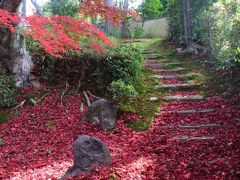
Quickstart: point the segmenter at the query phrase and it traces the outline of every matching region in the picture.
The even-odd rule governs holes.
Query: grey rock
[[[92,122],[93,124],[97,124],[100,125],[101,128],[106,129],[110,129],[114,128],[116,119],[117,118],[117,114],[119,110],[119,106],[105,99],[100,99],[96,101],[89,107],[89,108],[87,112],[85,114],[82,120],[82,122],[84,122],[88,120]]]
[[[91,137],[87,135],[82,135],[78,137],[78,138],[73,144],[74,161],[74,165],[70,168],[68,170],[65,174],[61,179],[66,179],[72,176],[81,174],[82,173],[91,172],[92,168],[95,167],[99,167],[105,165],[110,165],[112,161],[110,152],[109,151],[107,147],[100,139]]]

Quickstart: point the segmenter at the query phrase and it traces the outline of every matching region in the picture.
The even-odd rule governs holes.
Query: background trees
[[[180,1],[176,0],[170,0],[168,5],[169,31],[169,37],[172,41],[177,42],[181,42],[185,36],[184,27],[188,27],[186,32],[190,32],[191,40],[196,42],[206,47],[210,53],[212,57],[216,59],[216,63],[217,63],[219,67],[227,68],[233,66],[235,67],[239,65],[239,46],[240,44],[239,39],[240,33],[239,29],[240,23],[239,15],[240,11],[240,4],[239,0],[219,1],[221,0],[205,0],[201,1],[187,0]],[[191,26],[184,24],[184,14],[182,9],[185,1],[189,1],[190,9],[189,13],[190,17],[190,22]]]
[[[142,19],[144,20],[158,18],[166,15],[167,1],[168,0],[145,0],[141,5],[138,10],[141,14]]]

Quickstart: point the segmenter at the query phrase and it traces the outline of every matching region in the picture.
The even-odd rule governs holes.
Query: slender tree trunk
[[[110,34],[112,30],[113,27],[112,26],[111,22],[110,22],[107,20],[106,19],[105,26],[105,33]],[[113,0],[105,0],[105,3],[109,6],[113,6]]]
[[[191,29],[190,14],[190,5],[189,0],[183,0],[183,6],[184,22],[184,39],[187,46],[188,47],[190,46],[191,36]]]
[[[122,39],[126,38],[126,28],[127,24],[126,20],[125,20],[122,25],[121,31],[121,35]],[[128,0],[124,0],[123,8],[124,10],[128,10],[129,3]]]
[[[10,71],[14,76],[15,80],[15,85],[19,87],[24,86],[25,83],[30,81],[30,75],[32,64],[31,57],[26,49],[24,38],[18,33],[16,32],[12,33],[6,28],[2,28],[1,26],[0,31],[0,62],[3,62],[4,64]],[[19,14],[19,7],[21,3],[21,0],[3,0],[0,4],[0,8],[8,11],[12,13]],[[21,27],[21,23],[15,26]]]

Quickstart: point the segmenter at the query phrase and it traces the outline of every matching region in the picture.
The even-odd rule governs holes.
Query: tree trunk
[[[126,38],[126,27],[127,23],[126,20],[124,21],[123,22],[121,30],[121,35],[122,39]],[[124,0],[123,8],[124,10],[128,10],[129,3],[128,0]]]
[[[183,6],[184,22],[184,39],[188,49],[189,46],[190,48],[191,34],[191,29],[190,14],[190,7],[189,0],[183,0]]]
[[[107,19],[105,22],[105,29],[104,27],[105,31],[106,34],[111,34],[113,26],[112,28],[112,26],[111,21],[110,23]],[[109,6],[113,6],[113,0],[105,0],[105,3]]]
[[[25,83],[30,82],[30,75],[32,64],[31,57],[26,49],[24,38],[18,33],[16,32],[13,33],[9,31],[9,29],[0,27],[0,62],[3,62],[4,64],[10,71],[14,76],[15,80],[15,84],[17,87],[21,87],[25,85]],[[3,0],[0,4],[0,8],[8,11],[12,13],[19,14],[19,7],[21,3],[21,0]],[[15,26],[21,27],[21,23]]]
[[[205,54],[207,50],[208,49],[204,47],[194,42],[193,43],[192,36],[191,24],[190,13],[190,1],[188,0],[182,0],[183,8],[184,20],[183,18],[184,30],[184,40],[186,45],[186,49],[180,52],[182,54],[189,53],[193,53],[197,55],[199,54],[199,50],[204,52]]]

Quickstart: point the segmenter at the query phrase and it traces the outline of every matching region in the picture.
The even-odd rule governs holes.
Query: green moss
[[[4,112],[0,112],[0,124],[2,124],[6,123],[10,120],[11,116],[10,117],[10,112],[6,112],[8,111]]]
[[[5,144],[2,138],[0,138],[0,146],[4,145]]]
[[[26,94],[24,97],[24,99],[27,101],[31,101],[29,100],[34,99],[39,96],[37,95],[39,94],[34,93],[28,93],[30,94]]]
[[[133,123],[129,123],[129,127],[137,131],[144,131],[148,130],[148,129],[150,125],[150,123],[142,120],[138,120],[140,121],[137,121]]]
[[[156,91],[155,85],[159,84],[156,79],[151,76],[155,73],[149,70],[143,70],[143,73],[141,79],[141,85],[136,87],[136,89],[139,95],[138,97],[134,99],[129,102],[125,102],[121,107],[124,111],[128,111],[135,112],[139,115],[139,121],[132,123],[129,124],[129,127],[132,128],[137,131],[142,131],[147,130],[151,123],[154,117],[154,115],[159,109],[159,103],[158,101],[154,102],[149,101],[150,97],[158,97],[162,96],[162,92],[160,92]]]

